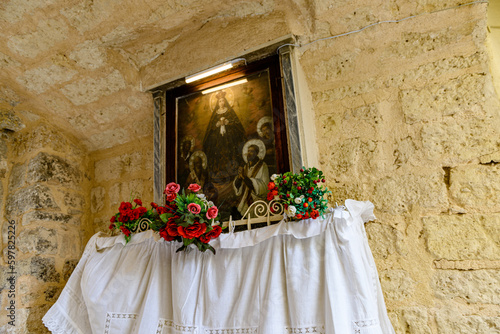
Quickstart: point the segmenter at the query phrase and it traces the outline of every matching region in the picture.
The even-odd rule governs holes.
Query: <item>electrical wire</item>
[[[399,19],[395,20],[389,20],[379,21],[368,25],[359,29],[340,34],[319,39],[310,42],[302,45],[298,44],[289,44],[291,43],[284,44],[278,47],[276,51],[278,53],[281,48],[287,46],[304,47],[317,42],[333,39],[345,36],[363,31],[371,27],[384,23],[397,23],[414,18],[425,15],[432,14],[444,11],[456,9],[461,7],[466,6],[472,5],[480,3],[484,3],[488,4],[490,2],[486,0],[478,0],[480,1],[475,1],[455,6],[429,12],[422,13],[413,15]]]

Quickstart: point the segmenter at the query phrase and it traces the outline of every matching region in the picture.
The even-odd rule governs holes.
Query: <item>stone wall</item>
[[[136,142],[130,143],[109,149],[93,152],[91,156],[93,167],[92,187],[90,193],[90,213],[91,211],[94,232],[102,231],[109,232],[108,228],[110,224],[109,219],[117,212],[122,201],[131,201],[136,198],[140,198],[146,207],[150,208],[149,203],[153,201],[153,135],[144,137]]]
[[[325,171],[334,201],[341,202],[347,198],[372,201],[376,207],[377,220],[366,225],[372,251],[376,260],[390,316],[397,333],[496,333],[500,331],[500,167],[500,110],[492,82],[485,45],[486,35],[486,4],[478,4],[421,16],[395,24],[381,24],[352,35],[316,43],[299,49],[300,59],[313,99],[318,137],[320,167]],[[342,1],[324,8],[316,22],[340,33],[365,26],[370,22],[405,17],[418,13],[456,5],[455,1],[418,1],[397,6],[395,2],[359,2],[359,8]]]
[[[11,109],[0,110],[2,118],[0,144],[0,206],[2,234],[1,247],[3,255],[0,268],[1,309],[0,314],[0,333],[48,333],[41,321],[42,316],[56,300],[80,257],[86,242],[90,236],[87,225],[87,217],[89,177],[87,173],[88,161],[84,150],[68,136],[53,128],[41,119],[27,112],[15,112]]]

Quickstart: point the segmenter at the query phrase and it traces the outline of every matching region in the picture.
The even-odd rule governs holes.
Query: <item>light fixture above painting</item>
[[[228,62],[218,65],[208,69],[189,76],[185,77],[185,82],[187,83],[191,83],[198,80],[211,76],[224,71],[235,67],[244,63],[246,66],[246,60],[243,58],[238,58]]]

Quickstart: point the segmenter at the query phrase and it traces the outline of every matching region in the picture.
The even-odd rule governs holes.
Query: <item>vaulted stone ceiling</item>
[[[271,1],[205,1],[183,0],[134,0],[126,1],[104,0],[5,0],[0,3],[0,104],[2,109],[14,109],[18,112],[42,116],[75,136],[91,151],[101,149],[128,142],[140,136],[152,134],[152,102],[150,94],[145,92],[145,87],[161,82],[175,76],[185,75],[185,69],[196,69],[204,64],[209,65],[221,60],[221,55],[206,56],[202,59],[194,57],[191,63],[175,70],[176,59],[182,58],[182,49],[210,33],[218,33],[209,26],[228,27],[220,22],[233,19],[241,21],[263,15],[276,17],[272,21],[277,28],[270,27],[269,39],[291,32],[284,22],[283,16],[292,14],[299,17],[306,10],[290,4]],[[243,51],[257,41],[241,41],[233,52]],[[168,50],[177,44],[178,51],[167,57]],[[283,14],[277,7],[288,8],[288,14]],[[252,26],[252,19],[244,23]],[[203,53],[211,53],[207,48]]]

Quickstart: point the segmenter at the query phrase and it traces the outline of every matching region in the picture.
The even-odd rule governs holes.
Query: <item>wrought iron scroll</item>
[[[268,226],[272,224],[270,223],[276,221],[281,221],[284,217],[284,208],[283,204],[275,200],[267,202],[260,200],[253,203],[246,211],[242,219],[238,220],[233,220],[231,215],[229,222],[224,222],[224,226],[229,226],[230,230],[233,231],[235,226],[243,225],[247,225],[248,230],[251,230],[252,224],[263,223],[267,223]]]

